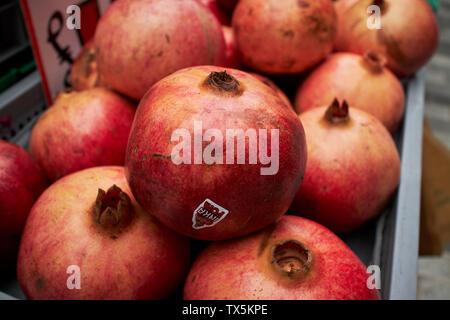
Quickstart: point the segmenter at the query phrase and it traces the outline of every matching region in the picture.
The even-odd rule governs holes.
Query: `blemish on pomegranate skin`
[[[310,7],[310,4],[305,0],[298,0],[297,4],[298,6],[298,7],[302,8],[306,8]]]
[[[248,11],[248,16],[251,16],[253,13],[253,8],[250,8]]]
[[[196,279],[197,275],[194,275],[192,278],[191,282],[193,283]]]
[[[158,158],[171,159],[171,156],[167,156],[162,154],[154,153],[156,154],[152,154],[151,157],[154,158]]]
[[[170,36],[167,34],[165,34],[166,42],[169,43],[170,43]]]
[[[282,33],[285,38],[293,38],[294,36],[295,35],[293,30],[281,30]]]
[[[44,279],[43,279],[40,277],[36,279],[36,287],[41,290],[45,288],[45,283]]]

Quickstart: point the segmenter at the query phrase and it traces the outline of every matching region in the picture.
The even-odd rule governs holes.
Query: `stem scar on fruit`
[[[305,275],[309,272],[312,262],[312,256],[310,250],[302,243],[296,240],[284,240],[275,244],[272,249],[271,261],[276,271],[290,278],[296,279]]]
[[[214,72],[216,71],[211,72],[201,85],[204,88],[215,93],[216,94],[234,96],[240,96],[244,92],[244,88],[243,84],[239,82],[236,78],[229,74],[225,70],[222,72]]]
[[[95,222],[101,227],[101,229],[109,233],[113,239],[116,239],[121,232],[131,223],[134,215],[134,211],[130,197],[117,186],[113,184],[106,192],[99,188],[93,210]]]

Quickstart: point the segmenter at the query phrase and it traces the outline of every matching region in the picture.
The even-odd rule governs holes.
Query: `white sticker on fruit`
[[[229,212],[230,211],[218,205],[211,200],[207,198],[203,203],[199,205],[193,214],[192,220],[193,224],[192,227],[195,229],[200,229],[214,226],[221,221],[228,215]]]

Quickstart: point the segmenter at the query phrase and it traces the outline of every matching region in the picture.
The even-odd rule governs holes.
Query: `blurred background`
[[[418,288],[417,295],[419,299],[450,299],[450,194],[449,190],[450,174],[450,38],[450,0],[433,1],[435,5],[439,4],[437,14],[440,31],[440,42],[439,47],[433,58],[427,65],[426,72],[425,131],[424,135],[423,158],[422,203],[421,234],[418,280]]]

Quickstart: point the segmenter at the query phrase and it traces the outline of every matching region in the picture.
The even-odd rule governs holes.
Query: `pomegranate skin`
[[[90,89],[101,85],[97,69],[97,64],[95,56],[95,50],[93,41],[89,41],[89,42],[85,44],[82,50],[77,58],[74,62],[72,66],[70,76],[72,88],[79,91]]]
[[[239,58],[238,51],[237,52],[235,37],[232,28],[227,26],[222,26],[222,28],[226,45],[225,59],[225,63],[222,65],[228,68],[234,68],[238,69],[242,66],[241,65]]]
[[[135,112],[135,108],[130,102],[116,94],[104,88],[94,88],[89,90],[79,92],[63,93],[59,95],[53,106],[44,113],[33,128],[30,139],[30,152],[44,170],[48,178],[52,181],[73,172],[91,167],[106,165],[123,165],[124,161],[127,142]]]
[[[235,33],[238,49],[243,63],[256,70],[270,74],[293,74],[302,72],[317,64],[332,51],[337,26],[335,10],[331,1],[327,0],[299,0],[268,0],[264,1],[256,0],[240,0],[233,14],[232,25]]]
[[[297,113],[301,113],[313,108],[328,105],[336,98],[341,101],[346,100],[351,107],[363,110],[371,114],[381,121],[392,134],[396,131],[403,117],[405,105],[405,94],[401,83],[391,71],[382,66],[382,62],[377,59],[378,55],[369,52],[365,57],[350,53],[337,53],[329,56],[327,60],[310,74],[297,91],[295,106]]]
[[[335,9],[337,17],[337,26],[338,24],[337,35],[335,41],[341,37],[339,34],[341,30],[340,31],[339,25],[340,27],[340,19],[342,19],[345,12],[360,0],[334,0],[333,4],[334,4]]]
[[[112,88],[136,100],[140,100],[147,90],[155,83],[164,77],[182,68],[197,65],[221,65],[224,60],[225,45],[220,23],[208,9],[196,0],[186,0],[182,1],[174,0],[118,0],[111,5],[99,21],[94,39],[98,68],[102,81]]]
[[[10,265],[14,265],[16,253],[18,246],[18,240],[21,233],[27,216],[34,202],[44,190],[47,185],[45,174],[29,154],[22,148],[6,141],[0,140],[0,271],[7,269]]]
[[[407,77],[419,70],[430,59],[437,47],[439,40],[439,32],[437,22],[431,7],[425,0],[362,0],[346,8],[339,17],[338,34],[335,43],[336,50],[361,54],[369,50],[376,50],[385,56],[387,60],[387,67],[400,77]],[[381,9],[381,29],[368,29],[367,24],[368,19],[367,8],[376,3]]]
[[[339,300],[347,299],[364,300],[380,299],[378,289],[368,289],[366,283],[369,276],[366,272],[366,268],[356,255],[335,235],[324,227],[314,222],[300,217],[286,215],[277,223],[259,232],[246,237],[233,240],[213,243],[202,252],[192,266],[186,279],[184,289],[184,299],[189,300]],[[289,274],[278,269],[278,259],[274,254],[277,244],[287,241],[301,243],[309,253],[310,259],[309,268],[303,268],[302,272]]]
[[[176,231],[194,238],[205,240],[222,240],[247,234],[271,224],[286,212],[301,183],[306,160],[306,150],[302,125],[294,111],[283,102],[276,92],[250,74],[234,69],[226,69],[226,77],[239,81],[239,91],[220,93],[205,85],[205,81],[213,74],[222,74],[223,68],[210,66],[202,66],[181,70],[163,79],[149,91],[139,105],[128,143],[125,165],[127,179],[138,202],[167,226]],[[279,170],[273,174],[262,175],[261,170],[268,167],[258,160],[256,164],[249,164],[249,144],[245,145],[246,164],[237,164],[237,154],[233,151],[233,165],[227,161],[226,129],[253,129],[257,131],[266,129],[268,138],[274,128],[279,130]],[[215,129],[223,135],[222,163],[194,164],[195,148],[191,147],[191,164],[176,165],[171,159],[172,153],[179,140],[172,142],[171,137],[176,129],[185,129],[194,137],[194,121],[202,121],[202,135],[209,129]],[[201,228],[193,228],[194,213],[207,198],[230,212],[215,225]],[[203,148],[210,144],[203,141]]]
[[[230,16],[225,13],[222,8],[219,4],[217,0],[197,0],[201,3],[207,7],[214,15],[222,25],[229,26],[230,24]]]
[[[331,123],[324,117],[327,107],[313,108],[299,116],[305,128],[308,151],[308,158],[304,181],[293,202],[290,212],[316,221],[338,233],[352,231],[379,214],[386,205],[397,188],[400,177],[400,159],[392,137],[383,125],[376,118],[365,112],[354,108],[349,111],[349,121],[340,123]]]
[[[17,268],[18,280],[26,296],[30,299],[157,299],[167,297],[182,280],[189,263],[189,240],[169,230],[155,220],[136,203],[128,187],[122,167],[110,167],[91,168],[67,176],[59,180],[47,189],[38,200],[31,211],[25,227],[20,246]],[[99,188],[106,191],[114,184],[130,197],[133,210],[132,221],[119,234],[112,236],[94,219],[93,212]],[[70,273],[65,272],[70,265],[80,266],[81,289],[68,289],[67,284]]]

